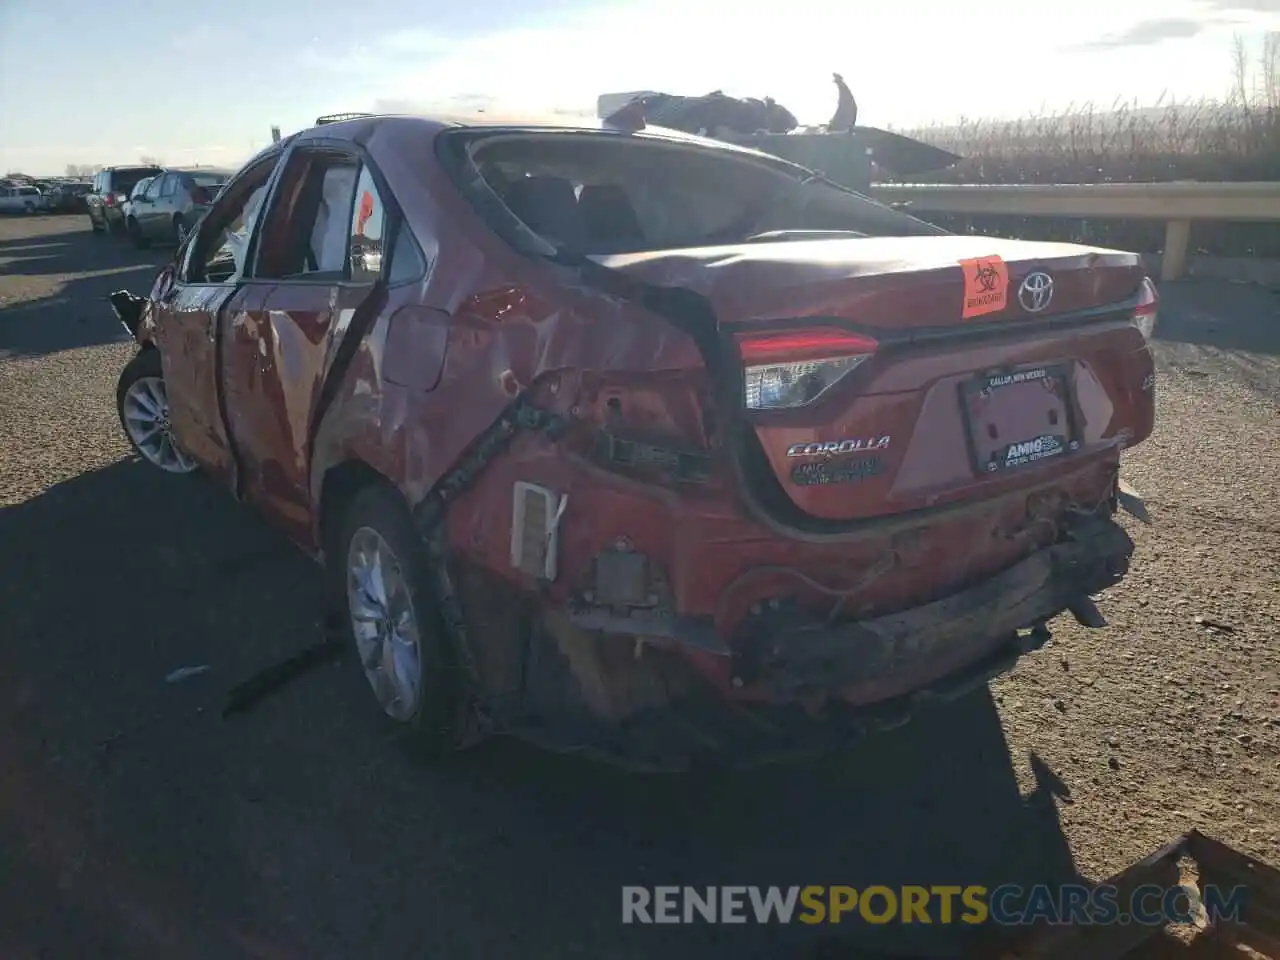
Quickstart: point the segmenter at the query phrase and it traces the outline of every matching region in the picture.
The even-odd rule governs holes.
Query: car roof
[[[662,127],[648,126],[634,133],[617,128],[598,118],[587,115],[572,117],[561,114],[515,114],[485,113],[424,115],[399,113],[395,114],[347,114],[291,133],[265,146],[246,160],[237,173],[286,151],[295,141],[330,138],[347,140],[364,139],[378,127],[390,127],[393,141],[396,126],[406,133],[409,127],[418,138],[424,133],[431,137],[450,130],[505,131],[516,133],[585,133],[606,136],[630,137],[652,141],[680,142],[722,152],[760,158],[776,165],[797,166],[794,162],[751,148]]]
[[[229,178],[235,171],[227,168],[203,167],[165,167],[162,172],[167,173],[190,174],[205,174],[221,176]]]
[[[719,151],[765,157],[776,162],[788,162],[758,150],[673,129],[648,125],[633,133],[614,126],[594,116],[550,113],[499,113],[475,112],[458,114],[365,114],[307,128],[266,147],[257,156],[266,156],[274,148],[283,149],[295,138],[336,136],[344,139],[372,126],[410,124],[426,128],[433,133],[467,129],[494,132],[499,130],[534,133],[585,133],[685,143]]]

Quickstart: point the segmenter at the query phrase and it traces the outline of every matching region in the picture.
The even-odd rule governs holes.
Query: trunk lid
[[[1055,279],[1050,305],[1035,315],[1048,316],[1123,300],[1135,292],[1143,275],[1139,254],[1067,243],[1024,241],[973,236],[916,236],[906,237],[819,239],[744,244],[597,257],[598,262],[658,285],[687,287],[710,299],[722,324],[817,316],[836,317],[894,330],[962,323],[965,305],[967,289],[975,286],[972,262],[997,256],[1007,269],[1006,306],[980,315],[985,321],[1033,316],[1018,300],[1018,287],[1029,274],[1043,270]]]
[[[1132,322],[1132,307],[1107,311],[1142,291],[1144,272],[1137,254],[1062,243],[1042,243],[979,237],[937,236],[802,240],[602,257],[602,263],[655,284],[691,288],[711,300],[726,340],[735,341],[744,367],[744,403],[757,444],[744,451],[745,475],[759,496],[814,519],[836,521],[866,519],[992,495],[1073,471],[1083,456],[1113,454],[1150,434],[1153,402],[1145,384],[1152,367],[1144,336]]]

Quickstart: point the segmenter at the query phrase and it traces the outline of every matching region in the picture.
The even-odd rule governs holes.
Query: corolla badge
[[[890,444],[890,436],[871,437],[864,439],[846,439],[837,441],[802,443],[796,444],[787,449],[787,458],[812,457],[830,457],[839,455],[887,448]]]
[[[1053,296],[1054,286],[1054,281],[1048,274],[1042,271],[1037,271],[1029,274],[1024,278],[1018,289],[1018,299],[1021,306],[1029,313],[1037,313],[1042,311],[1050,305]]]

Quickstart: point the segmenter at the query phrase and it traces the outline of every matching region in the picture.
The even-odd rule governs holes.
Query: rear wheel
[[[441,756],[458,747],[461,683],[434,596],[427,548],[415,531],[410,513],[396,492],[381,483],[361,488],[346,507],[329,561],[332,587],[338,592],[339,609],[345,608],[353,644],[361,667],[380,707],[394,722],[412,730],[423,747],[433,756]]]
[[[187,474],[196,470],[196,462],[182,451],[172,433],[167,395],[159,352],[155,349],[144,349],[133,358],[121,373],[117,388],[117,408],[121,425],[135,451],[150,464],[168,473]]]

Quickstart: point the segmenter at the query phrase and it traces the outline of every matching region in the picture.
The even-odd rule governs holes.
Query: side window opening
[[[426,271],[425,259],[407,223],[402,220],[397,231],[391,254],[391,260],[387,283],[392,285],[419,280]]]
[[[387,219],[384,205],[371,172],[366,167],[361,170],[356,187],[356,194],[350,229],[349,255],[351,279],[359,281],[376,281],[382,274],[384,250],[384,236]]]
[[[222,283],[231,281],[244,274],[247,248],[266,193],[266,187],[280,157],[276,156],[262,162],[232,185],[203,219],[189,256],[186,283]]]
[[[349,262],[349,235],[360,169],[355,160],[345,155],[319,151],[294,154],[284,175],[278,197],[263,226],[264,237],[270,238],[270,249],[263,248],[256,273],[260,278],[329,281],[346,279]]]

